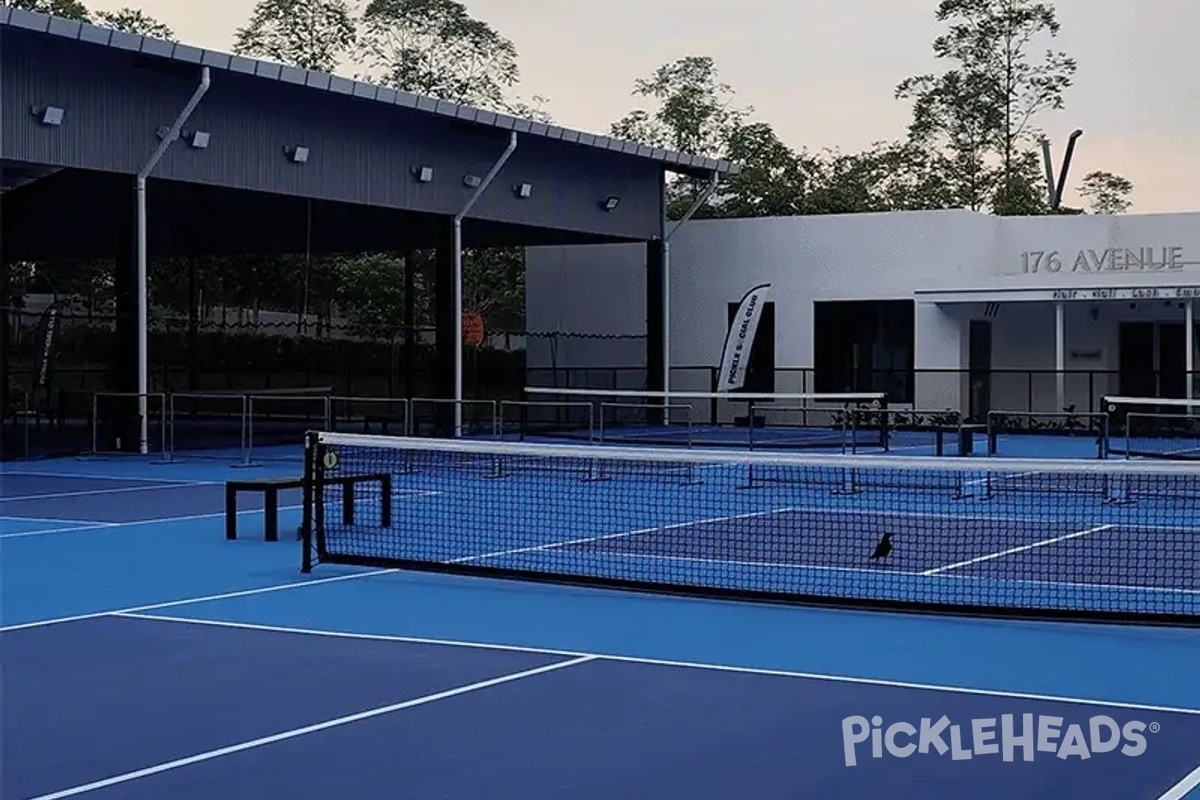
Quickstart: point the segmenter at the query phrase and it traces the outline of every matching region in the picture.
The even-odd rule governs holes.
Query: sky
[[[902,138],[911,109],[892,95],[901,78],[938,69],[930,45],[941,29],[934,17],[937,0],[474,0],[464,0],[468,10],[514,42],[520,55],[522,97],[547,96],[548,110],[560,125],[601,133],[640,102],[632,94],[633,80],[650,75],[660,64],[689,55],[713,56],[723,80],[735,89],[739,103],[754,107],[755,118],[771,123],[784,141],[795,148],[861,150],[873,142]],[[1200,69],[1196,65],[1195,33],[1200,30],[1200,3],[1195,0],[1057,0],[1061,31],[1056,44],[1080,62],[1065,111],[1048,113],[1037,120],[1054,145],[1057,164],[1071,130],[1084,129],[1072,167],[1073,183],[1093,169],[1124,175],[1135,184],[1133,213],[1200,211]],[[255,0],[87,0],[88,7],[106,11],[133,4],[171,27],[183,42],[228,52],[236,30],[249,16]]]

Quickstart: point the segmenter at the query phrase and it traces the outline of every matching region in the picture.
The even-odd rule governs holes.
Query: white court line
[[[121,527],[121,523],[82,522],[76,525],[0,534],[0,540],[4,540],[76,532],[84,532],[117,527]]]
[[[188,598],[120,609],[114,609],[4,626],[0,626],[0,633],[4,633],[53,625],[93,619],[120,614],[128,614],[270,593],[396,573],[399,569],[382,569],[365,572],[304,581],[297,581],[256,588]]]
[[[0,503],[23,501],[32,501],[58,498],[88,496],[150,491],[165,489],[177,489],[204,486],[211,486],[222,485],[218,482],[208,481],[197,481],[195,482],[175,482],[168,484],[161,483],[156,485],[62,492],[6,497],[0,497]]]
[[[527,553],[543,551],[633,536],[708,524],[767,516],[786,512],[792,509],[776,509],[736,515],[690,521],[581,538],[565,541],[559,541],[451,559],[445,563],[452,564],[465,563]]]
[[[992,480],[1002,480],[1007,481],[1047,474],[1045,471],[1030,471],[997,476],[992,475],[982,478],[966,481],[964,485],[971,486],[985,484]],[[986,471],[986,467],[982,467],[980,471]],[[963,470],[969,472],[975,471],[970,469]]]
[[[742,674],[807,679],[828,682],[924,690],[947,693],[1064,703],[1102,707],[1200,716],[1200,708],[1178,707],[1021,692],[842,675],[762,668],[548,648],[446,639],[380,634],[371,634],[181,617],[130,612],[113,614],[119,617],[163,622],[356,640],[403,643],[571,657],[587,657],[597,660]]]
[[[1114,528],[1115,524],[1104,524],[1087,529],[1015,547],[952,564],[939,567],[922,572],[921,575],[928,576],[933,576],[952,570],[996,559],[1042,547],[1090,535]]]
[[[3,471],[6,476],[17,476],[28,477],[107,481],[127,483],[131,482],[173,484],[217,483],[213,481],[197,481],[193,479],[177,478],[139,477],[116,476],[85,473],[40,472],[7,470]]]
[[[593,656],[583,656],[456,687],[451,689],[289,730],[167,762],[37,797],[30,800],[59,800],[148,777],[195,764],[362,721],[540,675],[596,660]]]
[[[76,527],[68,527],[0,534],[0,540],[23,538],[44,535],[90,531],[115,527],[136,527],[225,517],[225,511],[175,517],[165,517],[117,523],[86,522]],[[265,510],[261,508],[238,510],[237,515],[260,513]],[[303,505],[279,506],[278,511],[288,511],[302,509]]]
[[[728,559],[710,559],[608,550],[600,550],[604,555],[621,557],[633,560],[641,559],[738,566],[807,571],[845,573],[867,573],[878,576],[923,577],[936,577],[946,580],[986,582],[1076,588],[1102,590],[1190,595],[1200,595],[1200,590],[1174,587],[1146,586],[1009,578],[997,578],[988,576],[953,574],[930,575],[919,571],[886,569],[878,567],[845,567],[832,565],[749,561]]]
[[[1200,786],[1200,767],[1198,767],[1183,778],[1180,782],[1173,786],[1155,800],[1183,800],[1193,790]]]
[[[108,524],[99,522],[92,520],[78,520],[54,518],[38,516],[20,516],[0,515],[0,521],[5,520],[24,522],[38,522],[65,525],[85,525]]]
[[[951,513],[940,513],[917,511],[899,511],[882,509],[823,506],[808,507],[798,506],[778,510],[770,513],[802,513],[818,515],[843,515],[867,517],[890,517],[952,521],[972,521],[1011,524],[1015,523],[1044,526],[1069,524],[1079,520],[1058,520],[1038,518],[1007,516],[971,515]],[[1195,533],[1200,538],[1200,529],[1177,526],[1161,526],[1130,523],[1128,525],[1118,522],[1114,524],[1124,531],[1162,531]]]

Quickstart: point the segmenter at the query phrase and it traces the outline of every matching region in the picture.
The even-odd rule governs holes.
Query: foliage
[[[513,116],[531,120],[545,124],[554,124],[554,118],[548,109],[549,99],[541,95],[533,95],[528,102],[518,98],[506,103],[505,112]]]
[[[125,7],[113,12],[101,11],[96,13],[96,23],[108,27],[129,33],[137,34],[168,41],[176,41],[175,35],[171,28],[146,14],[139,9]]]
[[[798,154],[781,141],[769,124],[760,121],[736,127],[728,136],[728,143],[723,155],[742,166],[742,172],[728,180],[722,190],[718,203],[720,215],[729,217],[784,216],[801,213],[804,194],[808,178],[806,167],[812,168]]]
[[[245,26],[237,30],[233,50],[239,54],[267,59],[316,71],[333,72],[355,45],[357,35],[355,22],[347,0],[259,0]]]
[[[335,281],[334,297],[340,314],[348,318],[357,330],[383,337],[391,337],[403,329],[405,305],[404,259],[391,254],[366,254],[349,258],[336,259],[333,266]],[[417,287],[415,302],[424,307],[431,292],[425,290],[422,270],[417,270],[414,279]],[[423,318],[426,309],[418,308],[418,318]]]
[[[395,88],[460,103],[500,110],[508,109],[504,93],[518,82],[517,52],[514,44],[486,23],[471,16],[463,4],[454,0],[370,0],[362,15],[362,41],[372,76]]]
[[[913,116],[909,128],[909,140],[945,157],[955,204],[974,209],[988,207],[1000,214],[1045,213],[1045,203],[1039,199],[1039,173],[1032,145],[1038,131],[1034,122],[1040,113],[1064,108],[1064,92],[1071,85],[1077,62],[1061,51],[1047,50],[1035,56],[1033,51],[1044,41],[1056,38],[1060,28],[1053,5],[1035,0],[941,0],[936,12],[937,21],[948,24],[948,30],[933,42],[934,57],[954,64],[940,75],[928,74],[905,79],[897,86],[896,97],[913,101]]]
[[[651,77],[635,81],[633,95],[654,101],[654,110],[636,109],[611,125],[611,133],[615,137],[682,152],[709,156],[727,153],[734,143],[734,137],[753,109],[735,106],[733,89],[719,79],[719,73],[712,58],[705,56],[689,56],[660,66]],[[704,188],[705,182],[689,179],[676,179],[668,186],[667,207],[669,217],[679,217]],[[746,133],[736,144],[746,151],[771,146],[765,137],[768,127]],[[754,199],[742,196],[736,203],[757,203]],[[700,216],[711,214],[711,210],[701,209]],[[768,172],[772,168],[760,162]]]
[[[1134,188],[1132,182],[1125,178],[1105,171],[1093,171],[1085,176],[1081,182],[1079,193],[1088,203],[1088,210],[1096,214],[1123,214],[1133,205],[1130,197]]]
[[[525,269],[523,248],[507,248],[468,249],[463,255],[464,309],[482,314],[485,318],[520,315],[523,311],[525,299]]]
[[[734,132],[753,110],[734,105],[734,92],[730,86],[720,81],[713,59],[706,56],[690,56],[660,66],[651,77],[635,81],[634,95],[656,101],[658,106],[653,112],[637,109],[612,125],[612,132],[615,136],[688,153],[709,155],[726,151]]]
[[[14,7],[36,12],[48,14],[84,22],[91,22],[90,14],[86,6],[79,0],[7,0],[7,4]]]

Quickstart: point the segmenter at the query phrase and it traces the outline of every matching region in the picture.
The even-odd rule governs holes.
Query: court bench
[[[259,478],[228,481],[225,486],[225,539],[233,540],[237,539],[237,498],[240,493],[262,493],[264,497],[264,541],[273,542],[278,541],[278,496],[281,491],[304,489],[305,481],[303,477],[286,477],[282,478]],[[385,527],[390,526],[392,489],[392,475],[381,473],[375,474],[327,477],[312,486],[317,491],[330,486],[340,487],[342,491],[342,523],[351,526],[355,519],[355,485],[378,483],[380,488],[380,523]]]

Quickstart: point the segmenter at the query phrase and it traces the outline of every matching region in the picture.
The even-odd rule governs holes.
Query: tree
[[[519,99],[515,99],[507,104],[506,111],[507,113],[520,118],[528,119],[545,124],[553,124],[554,119],[547,109],[549,101],[546,97],[539,95],[533,95],[529,102]]]
[[[614,136],[687,153],[709,156],[726,152],[734,133],[752,112],[751,108],[734,106],[734,92],[730,86],[720,81],[713,59],[706,56],[689,56],[659,67],[652,76],[635,82],[634,95],[658,101],[655,111],[634,110],[610,127]]]
[[[356,256],[336,259],[334,265],[335,284],[334,297],[340,313],[348,318],[358,332],[371,336],[393,338],[403,329],[405,302],[403,273],[404,261],[390,254],[364,254]],[[415,276],[418,284],[416,294],[418,305],[428,294],[424,290],[422,271],[418,270]],[[418,317],[423,316],[424,308],[418,308]]]
[[[344,56],[353,49],[357,36],[354,18],[346,0],[259,0],[245,26],[237,30],[233,49],[235,53],[272,60],[281,63],[322,72],[334,72]]]
[[[805,164],[801,157],[781,141],[771,126],[761,121],[737,127],[730,135],[724,156],[742,167],[742,171],[728,180],[723,187],[718,204],[718,215],[729,217],[782,216],[797,214],[802,211],[807,180]]]
[[[463,257],[464,309],[477,312],[486,318],[498,316],[511,317],[523,315],[525,296],[525,268],[523,250],[519,248],[490,248],[465,251]]]
[[[1134,188],[1132,182],[1127,179],[1109,172],[1101,171],[1093,171],[1085,176],[1080,184],[1079,193],[1088,203],[1088,210],[1095,214],[1121,214],[1127,212],[1132,205],[1130,198]]]
[[[636,109],[611,125],[611,133],[615,137],[692,154],[720,157],[726,155],[734,143],[748,150],[758,147],[772,148],[764,129],[749,131],[737,143],[734,139],[753,109],[736,106],[733,88],[719,80],[719,73],[712,58],[705,56],[689,56],[660,66],[649,78],[635,80],[633,95],[656,101],[653,110]],[[672,180],[667,190],[667,211],[669,217],[679,217],[703,190],[705,181],[683,178]],[[743,194],[738,203],[743,209],[759,203]],[[712,210],[700,209],[699,215],[711,215]],[[778,200],[760,203],[767,207]],[[743,189],[753,184],[749,181],[743,184]]]
[[[90,14],[86,6],[78,0],[6,0],[6,4],[18,8],[84,22],[90,22]]]
[[[127,32],[174,42],[176,38],[173,32],[168,26],[149,16],[139,9],[125,7],[113,12],[101,11],[96,14],[96,22],[101,25]]]
[[[913,100],[913,117],[909,132],[911,141],[943,154],[949,166],[955,195],[959,204],[976,209],[989,204],[997,213],[1026,213],[1037,195],[1038,171],[1028,167],[1038,114],[1062,108],[1077,65],[1066,53],[1047,49],[1038,57],[1032,51],[1042,42],[1056,37],[1060,28],[1053,5],[1035,0],[941,0],[936,13],[937,21],[950,24],[947,32],[934,40],[934,56],[956,64],[940,75],[920,75],[901,82],[896,89],[897,98]]]
[[[363,32],[362,41],[371,75],[391,87],[450,101],[497,110],[507,110],[506,90],[517,84],[519,77],[516,46],[485,22],[473,18],[462,3],[452,0],[369,0],[362,16]]]

